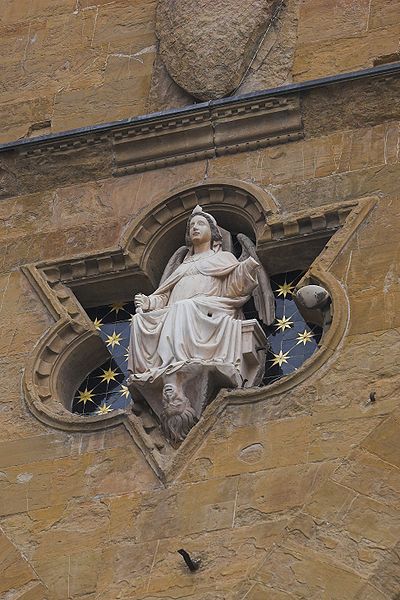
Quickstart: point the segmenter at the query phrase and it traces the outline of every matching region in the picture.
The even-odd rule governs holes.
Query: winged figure
[[[259,320],[268,326],[274,322],[275,318],[275,298],[271,286],[269,277],[257,254],[255,245],[249,237],[240,233],[236,236],[242,248],[241,254],[238,260],[242,262],[250,256],[257,261],[260,266],[257,275],[258,284],[252,292],[252,295]],[[185,245],[178,248],[169,260],[165,268],[159,284],[161,286],[165,281],[179,266],[190,252],[190,248]],[[221,249],[231,251],[231,233],[219,227],[223,239]]]
[[[243,322],[259,328],[258,339],[266,336],[256,321],[243,321],[242,308],[252,295],[261,322],[269,326],[274,319],[274,300],[268,276],[258,258],[254,244],[247,236],[240,234],[236,237],[243,248],[239,261],[231,251],[232,241],[230,233],[219,228],[214,217],[197,206],[189,217],[186,232],[186,244],[178,249],[169,260],[157,290],[149,296],[137,293],[135,300],[137,312],[132,320],[130,350],[128,368],[130,372],[129,385],[147,387],[160,382],[164,389],[159,405],[163,407],[160,419],[165,423],[167,414],[178,419],[179,423],[187,422],[177,417],[178,408],[191,406],[194,411],[193,419],[199,417],[209,399],[190,397],[193,391],[194,372],[211,373],[215,380],[220,382],[220,387],[242,387],[245,380],[251,385],[256,385],[255,378],[259,376],[262,359],[253,354],[250,362],[252,366],[249,372],[248,356],[252,352],[243,350]],[[177,431],[178,425],[172,423],[170,427],[174,440],[183,438],[187,434]],[[207,382],[206,388],[213,387]]]

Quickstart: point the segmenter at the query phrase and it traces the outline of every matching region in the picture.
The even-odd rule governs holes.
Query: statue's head
[[[177,391],[175,385],[169,383],[164,385],[163,390],[163,404],[164,408],[169,407],[170,411],[176,410],[179,412],[181,404],[182,404],[183,400],[177,395]]]
[[[161,423],[163,432],[170,441],[174,443],[183,441],[190,430],[194,426],[198,420],[194,410],[191,405],[188,398],[185,395],[179,394],[174,384],[166,384],[163,389],[163,411],[161,415]]]
[[[187,222],[186,235],[186,245],[190,248],[197,243],[203,243],[209,240],[210,248],[216,250],[220,250],[222,243],[222,236],[214,217],[208,213],[204,212],[200,206],[196,206],[189,218]]]

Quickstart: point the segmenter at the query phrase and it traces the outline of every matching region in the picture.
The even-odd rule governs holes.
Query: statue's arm
[[[268,325],[272,324],[275,318],[275,300],[268,275],[264,268],[260,263],[254,243],[249,238],[243,234],[238,234],[237,238],[242,247],[242,253],[239,260],[244,263],[248,261],[252,258],[258,264],[259,268],[256,274],[257,284],[252,291],[252,295],[254,300],[256,310],[261,321]]]
[[[258,283],[257,275],[260,268],[260,264],[251,256],[239,263],[235,273],[236,277],[235,277],[237,284],[241,290],[241,295],[250,295]]]
[[[254,258],[250,256],[244,260],[240,263],[238,264],[243,265],[244,263],[246,271],[251,274],[256,274],[258,270],[260,267],[260,263]]]
[[[249,258],[237,263],[235,268],[225,277],[225,292],[227,297],[236,298],[243,297],[243,300],[250,296],[252,292],[257,285],[257,273],[259,269],[259,263],[251,257]]]
[[[162,294],[152,294],[148,296],[140,293],[135,296],[134,301],[138,313],[139,312],[147,312],[160,309],[165,307],[168,302],[169,296],[169,292]]]
[[[161,294],[152,294],[148,297],[150,306],[149,309],[150,311],[164,308],[167,305],[169,298],[170,293],[168,291],[167,293]]]

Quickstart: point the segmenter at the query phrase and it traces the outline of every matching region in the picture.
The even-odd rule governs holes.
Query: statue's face
[[[179,395],[175,386],[171,384],[166,384],[163,389],[163,400],[164,410],[165,414],[169,415],[174,415],[183,413],[188,403],[187,398],[184,396]]]
[[[211,231],[210,226],[206,218],[200,215],[199,216],[195,216],[191,219],[190,224],[189,231],[189,235],[193,245],[202,244],[207,242],[211,242]]]

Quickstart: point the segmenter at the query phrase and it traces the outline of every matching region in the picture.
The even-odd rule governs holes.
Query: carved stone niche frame
[[[37,343],[24,373],[24,394],[29,409],[42,422],[52,427],[72,432],[89,432],[117,426],[124,426],[155,472],[164,483],[175,478],[227,405],[268,401],[312,376],[334,354],[345,334],[348,323],[348,302],[343,288],[330,271],[337,256],[362,223],[376,202],[376,198],[367,198],[331,205],[282,217],[270,196],[256,185],[234,180],[213,179],[181,190],[164,200],[151,206],[127,227],[118,246],[94,255],[75,256],[63,261],[27,265],[21,268],[56,322]],[[256,238],[258,254],[270,275],[289,270],[308,269],[299,286],[314,282],[326,288],[332,297],[332,324],[322,338],[319,349],[295,372],[266,387],[250,388],[239,390],[222,390],[178,449],[174,449],[160,434],[158,426],[151,414],[135,414],[130,407],[106,414],[83,417],[71,412],[74,394],[85,377],[109,357],[109,353],[83,307],[131,300],[136,291],[151,292],[157,285],[166,263],[174,250],[182,244],[187,218],[197,203],[212,213],[221,226],[234,232],[239,231]]]

